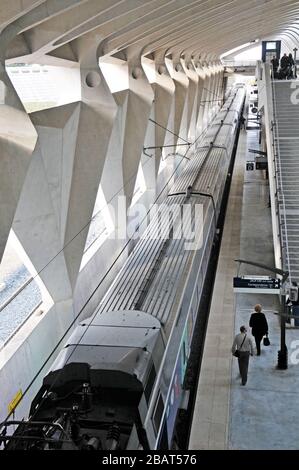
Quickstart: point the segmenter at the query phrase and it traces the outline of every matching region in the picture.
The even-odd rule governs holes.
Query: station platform
[[[274,266],[271,214],[268,205],[268,183],[264,178],[263,170],[246,171],[246,162],[249,158],[248,148],[259,149],[257,129],[241,130],[227,210],[204,348],[189,444],[189,450],[218,450],[229,449],[242,450],[299,449],[298,427],[299,417],[299,403],[297,397],[299,386],[299,340],[299,329],[288,328],[286,332],[286,342],[289,354],[287,370],[277,370],[277,354],[280,347],[280,328],[279,317],[274,313],[279,311],[278,296],[261,294],[234,294],[233,289],[233,277],[237,275],[238,265],[234,260],[239,258]],[[270,346],[262,346],[261,356],[250,357],[247,385],[241,387],[237,359],[231,355],[231,348],[234,336],[243,324],[248,327],[250,315],[256,303],[261,304],[268,321]],[[252,266],[242,265],[239,275],[272,275],[270,273]]]

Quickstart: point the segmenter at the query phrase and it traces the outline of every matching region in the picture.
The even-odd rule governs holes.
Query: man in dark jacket
[[[289,53],[288,59],[288,63],[292,68],[294,65],[294,61],[293,57],[291,53]]]
[[[294,70],[294,60],[292,54],[290,53],[288,57],[288,61],[289,71],[288,78],[293,79],[294,77],[293,68]]]
[[[281,69],[285,69],[288,65],[289,61],[288,57],[286,53],[285,52],[280,61],[280,63]]]
[[[274,78],[277,78],[277,73],[279,65],[279,61],[276,56],[274,56],[271,61],[273,69]]]
[[[255,312],[251,316],[250,320],[249,325],[252,329],[252,335],[254,336],[256,344],[257,351],[257,355],[259,356],[261,352],[260,345],[263,336],[268,334],[268,324],[265,315],[261,312],[262,308],[260,304],[257,304],[254,308]]]

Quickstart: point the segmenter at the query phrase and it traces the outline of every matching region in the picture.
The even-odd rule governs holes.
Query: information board
[[[279,294],[281,285],[280,279],[273,278],[266,276],[253,276],[255,277],[247,276],[241,277],[233,277],[233,284],[234,292],[245,293],[256,293],[275,294]]]

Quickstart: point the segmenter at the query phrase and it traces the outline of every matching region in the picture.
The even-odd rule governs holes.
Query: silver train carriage
[[[148,449],[171,448],[177,414],[178,410],[188,397],[188,392],[182,388],[209,259],[214,238],[224,189],[245,94],[244,88],[239,87],[233,91],[199,143],[192,158],[173,186],[169,194],[124,265],[93,315],[79,324],[58,356],[44,380],[42,387],[32,403],[28,422],[20,425],[15,433],[15,437],[33,435],[38,437],[29,441],[14,439],[7,448],[72,449]],[[183,215],[187,229],[181,234],[182,208],[190,207]],[[190,245],[191,235],[195,232],[196,245]]]

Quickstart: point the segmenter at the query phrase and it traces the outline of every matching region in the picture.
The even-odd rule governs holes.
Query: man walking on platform
[[[242,385],[245,386],[247,381],[248,370],[249,360],[249,355],[253,356],[253,346],[251,338],[247,336],[247,330],[245,326],[240,326],[240,334],[235,335],[234,341],[232,347],[232,354],[238,358],[238,362]]]

